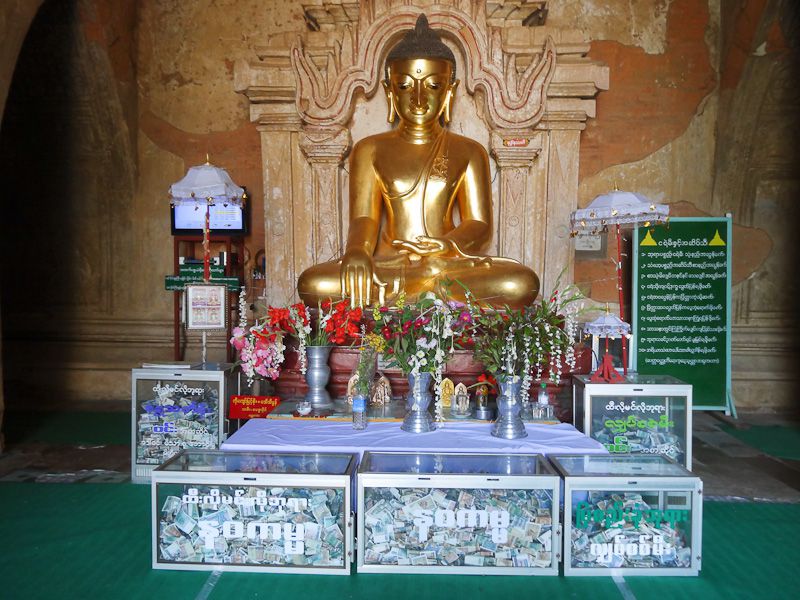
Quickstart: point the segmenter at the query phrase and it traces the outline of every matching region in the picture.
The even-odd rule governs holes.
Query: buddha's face
[[[401,120],[416,125],[424,125],[436,122],[444,110],[448,100],[448,92],[451,88],[452,65],[447,61],[440,59],[404,59],[391,62],[388,67],[389,77],[387,89],[394,97],[395,108]]]

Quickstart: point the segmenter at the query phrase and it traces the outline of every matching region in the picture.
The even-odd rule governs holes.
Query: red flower
[[[279,329],[288,330],[289,328],[289,317],[290,319],[289,309],[285,308],[269,307],[268,312],[269,324],[281,328]]]
[[[497,384],[496,379],[490,374],[482,373],[477,379],[478,382],[491,384],[492,386],[496,386]]]
[[[309,325],[309,318],[307,310],[305,304],[300,302],[292,306],[292,308],[295,308],[298,314],[302,321],[303,325]]]

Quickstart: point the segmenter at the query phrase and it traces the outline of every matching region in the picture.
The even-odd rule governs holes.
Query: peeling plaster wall
[[[796,29],[782,27],[780,17],[792,4],[785,0],[551,0],[547,27],[580,29],[591,42],[590,57],[610,66],[610,89],[597,96],[597,117],[589,120],[581,140],[579,200],[582,206],[617,184],[672,204],[675,214],[734,214],[735,310],[734,356],[737,403],[746,407],[789,407],[796,377],[782,367],[796,352],[793,315],[785,305],[797,296],[784,288],[794,245],[781,211],[796,211],[796,177],[788,167],[796,157],[786,120],[797,103],[791,76]],[[305,26],[301,3],[254,0],[79,0],[79,30],[94,69],[98,66],[116,107],[113,147],[124,154],[110,165],[109,180],[132,178],[124,193],[116,195],[106,216],[117,229],[104,256],[87,258],[88,273],[113,264],[112,290],[104,313],[97,314],[79,302],[58,318],[73,325],[62,336],[69,358],[48,357],[53,367],[71,374],[65,397],[128,402],[128,370],[141,361],[171,358],[172,296],[163,290],[163,275],[172,270],[172,244],[167,217],[167,188],[192,165],[204,162],[206,153],[251,192],[253,233],[247,240],[248,269],[264,241],[260,135],[249,118],[247,99],[234,91],[233,68],[235,61],[252,59],[265,39],[289,40]],[[616,302],[611,259],[579,260],[575,264],[575,279],[595,300]],[[386,127],[383,100],[380,94],[357,105],[353,140]],[[466,132],[483,130],[471,121],[474,103],[469,99],[455,109],[455,127]],[[36,340],[16,341],[17,348],[36,356]],[[225,341],[217,335],[211,348],[213,358],[221,358]],[[759,393],[758,373],[772,385],[770,394]],[[92,236],[99,223],[83,222],[83,234]],[[3,46],[4,67],[15,62],[10,50]],[[100,196],[97,186],[69,192]],[[771,356],[756,365],[753,356]],[[3,303],[15,294],[4,290]],[[771,355],[766,348],[782,348]]]

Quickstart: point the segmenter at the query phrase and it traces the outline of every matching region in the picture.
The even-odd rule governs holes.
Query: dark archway
[[[4,396],[8,407],[27,409],[75,404],[75,373],[91,367],[91,338],[85,334],[87,322],[102,321],[111,311],[115,243],[124,229],[113,216],[120,208],[124,219],[132,196],[135,172],[132,146],[107,53],[87,36],[86,19],[93,7],[89,1],[44,1],[31,25],[17,60],[0,127],[0,177],[3,193],[0,217],[0,275]],[[109,360],[97,348],[95,361]]]

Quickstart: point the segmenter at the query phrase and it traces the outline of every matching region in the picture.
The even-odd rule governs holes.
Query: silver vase
[[[416,375],[409,374],[409,392],[406,398],[407,402],[407,411],[401,429],[408,432],[417,433],[426,433],[436,429],[433,419],[428,409],[432,398],[430,389],[432,377],[431,373],[422,372]]]
[[[498,381],[501,393],[497,399],[498,416],[492,427],[491,436],[506,439],[515,439],[522,438],[528,435],[520,415],[522,407],[520,399],[521,378],[517,377],[503,381]]]
[[[307,362],[307,368],[305,377],[308,388],[305,401],[310,403],[314,410],[330,409],[334,406],[329,393],[326,388],[330,378],[331,371],[328,365],[328,361],[332,346],[306,346]]]

